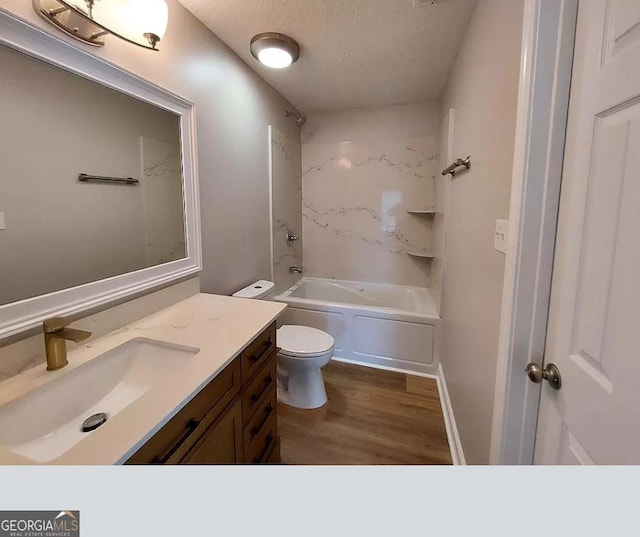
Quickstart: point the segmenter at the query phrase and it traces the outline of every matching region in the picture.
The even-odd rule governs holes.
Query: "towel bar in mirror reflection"
[[[132,185],[136,185],[140,183],[140,180],[130,177],[121,177],[101,176],[91,175],[83,173],[79,173],[78,176],[78,182],[89,182],[108,183],[119,184]]]

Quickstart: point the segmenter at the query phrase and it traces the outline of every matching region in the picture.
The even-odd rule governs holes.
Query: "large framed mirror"
[[[195,148],[194,106],[189,102],[41,30],[0,9],[0,226],[0,339],[32,328],[51,315],[73,315],[199,272],[201,268],[201,254]]]

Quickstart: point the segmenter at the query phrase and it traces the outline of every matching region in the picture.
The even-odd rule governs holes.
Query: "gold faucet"
[[[77,343],[85,340],[91,336],[91,332],[72,328],[68,328],[69,321],[62,317],[56,317],[44,320],[43,326],[47,364],[47,370],[52,371],[65,367],[68,363],[67,357],[66,340],[70,340]]]

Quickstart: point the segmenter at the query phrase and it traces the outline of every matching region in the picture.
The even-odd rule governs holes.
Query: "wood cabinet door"
[[[179,463],[203,435],[207,433],[210,427],[239,393],[241,388],[240,367],[240,362],[237,358],[221,372],[206,386],[198,394],[131,457],[125,464],[174,464]]]
[[[211,426],[181,462],[181,464],[198,464],[202,465],[225,464],[238,464],[243,462],[242,429],[242,418],[241,405],[238,400],[215,422]]]

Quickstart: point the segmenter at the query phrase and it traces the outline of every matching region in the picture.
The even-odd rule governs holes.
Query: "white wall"
[[[273,270],[273,280],[278,291],[282,291],[293,285],[300,277],[299,273],[289,273],[289,267],[294,266],[298,267],[303,265],[302,250],[302,218],[301,145],[299,137],[293,138],[286,137],[278,128],[271,127],[271,157],[272,167],[271,172],[272,212]],[[296,236],[296,241],[289,243],[286,238],[288,231]]]
[[[291,106],[176,0],[169,0],[169,27],[157,53],[145,50],[111,36],[103,48],[76,45],[90,53],[98,55],[195,103],[197,108],[198,162],[202,216],[204,269],[201,275],[202,289],[207,292],[230,293],[259,278],[269,278],[270,267],[269,214],[267,125],[272,124],[294,139],[300,135],[295,120],[284,118],[284,110]],[[0,6],[59,36],[63,35],[37,16],[30,2],[22,0],[0,0]]]
[[[438,130],[439,112],[439,103],[435,101],[384,106],[358,108],[312,113],[302,130],[302,143],[329,143],[340,141],[358,140],[362,141],[417,137],[436,134]]]
[[[152,138],[142,137],[140,141],[141,150],[142,174],[141,183],[145,225],[146,261],[148,265],[156,265],[185,257],[185,241],[181,159],[179,143],[173,144]]]
[[[450,108],[455,109],[453,133],[453,153],[456,158],[471,155],[472,165],[470,172],[460,174],[450,181],[446,221],[445,266],[442,306],[444,322],[442,356],[442,364],[467,463],[488,463],[504,264],[505,256],[493,250],[493,235],[496,218],[508,218],[510,185],[513,155],[522,26],[523,0],[482,0],[477,6],[446,87],[441,108],[443,118]]]
[[[452,143],[454,110],[445,111],[441,119],[438,137],[437,165],[434,180],[434,207],[436,212],[433,218],[432,237],[432,250],[434,254],[434,258],[431,264],[431,291],[438,310],[441,310],[442,289],[445,271],[444,264],[444,253],[446,234],[447,207],[449,191],[449,175],[443,177],[442,172],[453,160],[453,150]]]
[[[408,251],[428,250],[431,245],[432,217],[408,214],[407,209],[433,209],[433,182],[438,122],[438,102],[353,109],[311,114],[303,130],[303,220],[305,273],[310,276],[405,285],[429,286],[430,260],[409,256]]]
[[[4,75],[0,88],[0,164],[3,179],[0,183],[0,211],[5,214],[6,229],[0,231],[0,305],[135,270],[160,262],[159,255],[169,256],[172,248],[165,244],[158,244],[156,257],[149,258],[145,244],[145,223],[157,228],[157,221],[147,222],[145,209],[153,209],[166,216],[168,208],[177,206],[178,218],[164,224],[161,230],[182,238],[182,248],[172,259],[184,257],[184,232],[180,176],[175,174],[168,179],[174,183],[174,191],[143,203],[144,188],[153,183],[158,191],[166,192],[158,178],[143,176],[140,137],[158,139],[168,147],[179,148],[179,121],[174,114],[141,102],[0,45],[0,63]],[[101,175],[138,178],[142,183],[134,186],[77,182],[79,172]]]

